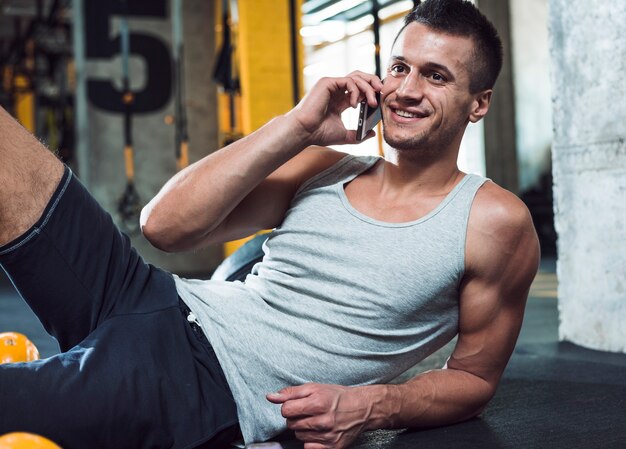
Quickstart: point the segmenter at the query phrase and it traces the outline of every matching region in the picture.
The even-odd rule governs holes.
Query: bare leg
[[[37,222],[60,181],[64,169],[62,163],[31,134],[15,121],[4,109],[0,107],[0,246],[8,243],[21,235]]]

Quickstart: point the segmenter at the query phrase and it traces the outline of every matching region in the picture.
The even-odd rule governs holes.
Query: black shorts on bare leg
[[[26,233],[14,241],[0,248],[0,262],[19,292],[38,317],[48,332],[58,340],[62,352],[81,341],[104,320],[113,314],[134,313],[177,305],[177,298],[170,275],[146,264],[131,246],[129,238],[118,230],[111,218],[67,169],[40,220]]]
[[[110,217],[67,169],[42,218],[23,236],[0,248],[0,262],[18,290],[51,334],[57,338],[64,352],[48,359],[29,363],[0,365],[0,434],[13,431],[30,431],[49,437],[66,449],[103,448],[193,448],[205,443],[210,447],[220,447],[215,438],[229,439],[236,430],[236,407],[220,366],[206,338],[196,335],[187,321],[171,275],[144,262],[130,245],[129,239],[115,227]]]

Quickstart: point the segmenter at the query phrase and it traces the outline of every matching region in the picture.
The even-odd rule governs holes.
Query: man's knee
[[[10,186],[0,198],[0,246],[7,244],[22,235],[39,220],[58,185],[63,175],[63,166],[59,161],[58,164],[51,164],[41,167],[37,172],[26,174],[30,179],[18,181],[18,185]],[[10,178],[7,183],[12,182]]]

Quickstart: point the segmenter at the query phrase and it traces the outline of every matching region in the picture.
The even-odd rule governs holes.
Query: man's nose
[[[423,79],[420,75],[415,72],[411,72],[402,79],[400,86],[396,89],[396,93],[397,97],[401,99],[417,101],[421,100],[423,93]]]

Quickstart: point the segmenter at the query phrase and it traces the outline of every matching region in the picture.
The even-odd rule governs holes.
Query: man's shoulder
[[[491,181],[486,181],[477,192],[475,198],[470,216],[470,225],[478,226],[483,229],[494,231],[501,229],[513,228],[517,229],[532,226],[532,219],[528,209],[522,200],[513,193],[505,189]]]
[[[489,271],[493,275],[514,260],[536,260],[539,255],[539,249],[537,237],[530,212],[526,206],[516,195],[488,180],[477,192],[470,215],[468,226],[466,248],[466,270],[473,273]],[[533,262],[528,266],[532,268]]]

